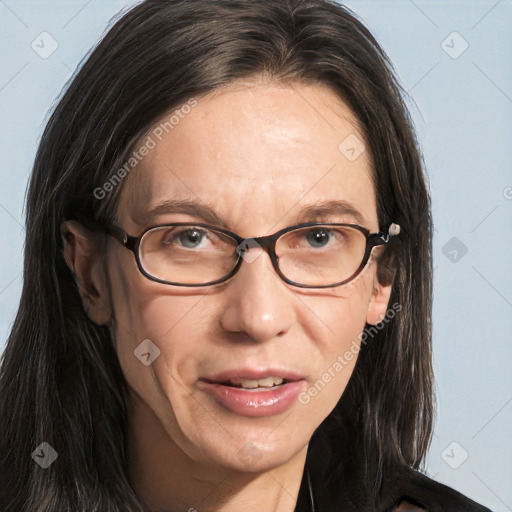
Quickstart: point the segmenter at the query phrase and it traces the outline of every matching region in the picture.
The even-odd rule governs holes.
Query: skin
[[[63,225],[64,255],[80,286],[84,307],[93,322],[109,325],[124,374],[130,387],[128,435],[129,476],[134,489],[150,510],[181,512],[260,510],[268,512],[293,512],[301,481],[309,438],[339,401],[355,365],[355,357],[306,405],[297,402],[282,414],[258,418],[243,417],[227,410],[197,387],[198,378],[232,368],[272,365],[295,370],[304,375],[303,390],[307,390],[355,342],[366,324],[377,324],[386,314],[391,288],[379,284],[376,277],[377,262],[373,257],[357,279],[342,288],[303,289],[286,284],[275,272],[266,252],[250,263],[244,261],[238,273],[227,282],[211,287],[191,288],[168,286],[150,281],[138,271],[133,254],[109,237],[103,252],[99,237],[71,220]],[[198,104],[166,135],[125,180],[118,208],[118,222],[130,235],[139,235],[145,227],[168,222],[201,221],[187,213],[168,213],[148,220],[143,215],[169,198],[192,199],[213,207],[230,229],[245,237],[261,236],[298,223],[298,210],[319,201],[345,199],[362,214],[362,225],[374,232],[379,230],[369,150],[350,162],[337,147],[351,133],[363,139],[351,111],[330,88],[317,85],[280,84],[263,80],[240,82],[198,99]],[[148,367],[134,357],[134,349],[147,338],[160,348],[160,356]],[[312,220],[331,222],[356,222],[349,214]],[[241,456],[248,442],[256,455],[250,463]]]

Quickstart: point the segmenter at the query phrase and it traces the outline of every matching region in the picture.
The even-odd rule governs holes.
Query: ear
[[[375,261],[377,265],[377,271],[374,280],[373,292],[368,306],[367,315],[367,324],[374,325],[382,321],[386,315],[392,289],[392,285],[394,278],[394,268],[393,264],[394,260],[393,254],[389,251],[375,251]]]
[[[74,276],[82,302],[85,311],[91,320],[99,325],[106,325],[110,320],[112,315],[110,297],[110,292],[105,272],[105,256],[102,249],[101,238],[98,234],[90,232],[81,224],[75,221],[64,221],[61,226],[61,231],[63,243],[63,255],[67,264]]]
[[[392,289],[392,284],[386,285],[378,283],[374,286],[374,290],[368,306],[366,321],[369,325],[374,325],[382,321],[386,315],[387,310]]]

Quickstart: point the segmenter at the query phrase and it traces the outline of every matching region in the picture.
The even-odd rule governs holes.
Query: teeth
[[[229,383],[236,386],[239,386],[246,389],[253,389],[261,387],[270,388],[276,385],[281,385],[284,381],[282,378],[278,377],[271,376],[265,378],[256,380],[250,379],[238,379],[238,378],[230,380]]]

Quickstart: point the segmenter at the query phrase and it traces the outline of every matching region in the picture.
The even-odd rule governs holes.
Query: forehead
[[[266,233],[270,228],[288,226],[306,210],[321,203],[339,201],[360,214],[358,220],[370,226],[377,224],[375,198],[373,189],[370,152],[364,142],[354,115],[344,102],[328,87],[315,85],[238,82],[189,103],[194,107],[171,112],[155,125],[138,147],[150,147],[124,184],[118,208],[118,218],[126,228],[139,229],[173,214],[177,221],[177,204],[199,204],[215,213],[214,220],[234,230]],[[182,215],[193,216],[193,208],[185,208]],[[172,203],[174,209],[164,209]]]

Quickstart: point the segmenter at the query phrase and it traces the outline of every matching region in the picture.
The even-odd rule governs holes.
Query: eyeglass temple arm
[[[124,246],[133,251],[138,241],[139,238],[128,235],[123,229],[116,225],[112,224],[107,224],[109,225],[105,225],[103,230],[106,234],[111,236],[120,243]]]

